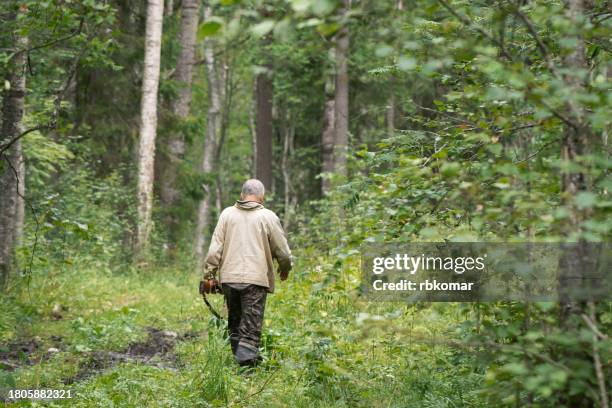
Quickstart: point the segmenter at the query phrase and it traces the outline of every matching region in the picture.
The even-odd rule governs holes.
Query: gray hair
[[[243,196],[252,195],[258,197],[264,197],[265,191],[264,184],[260,180],[254,179],[249,179],[243,184],[242,188],[242,192],[241,192]]]

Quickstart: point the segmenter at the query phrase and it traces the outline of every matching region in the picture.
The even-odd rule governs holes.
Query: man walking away
[[[242,366],[255,366],[259,360],[259,348],[267,293],[273,293],[275,280],[273,258],[278,261],[281,281],[285,281],[292,266],[290,250],[280,221],[276,214],[263,206],[265,190],[261,180],[251,179],[244,183],[239,201],[221,213],[212,238],[206,260],[206,278],[213,278],[218,271],[229,314],[228,320],[231,348],[237,362]]]

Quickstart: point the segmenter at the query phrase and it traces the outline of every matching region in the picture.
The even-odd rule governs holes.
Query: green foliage
[[[138,275],[129,264],[137,198],[133,186],[138,172],[132,166],[137,141],[146,2],[54,1],[4,1],[1,12],[0,75],[4,78],[11,66],[15,33],[28,34],[30,44],[24,126],[50,125],[23,138],[26,167],[27,222],[18,260],[22,273],[0,299],[0,353],[23,338],[41,343],[30,362],[12,371],[0,366],[0,389],[62,387],[93,362],[93,353],[120,352],[145,338],[147,326],[197,334],[177,341],[172,368],[128,360],[89,374],[70,386],[79,397],[50,406],[342,406],[469,407],[494,406],[580,407],[602,405],[594,358],[599,357],[609,394],[612,317],[610,302],[579,306],[570,313],[553,303],[422,304],[372,303],[361,297],[358,255],[360,246],[371,243],[434,241],[609,241],[612,228],[610,189],[610,14],[605,1],[588,2],[589,12],[572,21],[563,2],[378,1],[353,3],[346,17],[339,12],[341,1],[309,0],[240,2],[224,0],[212,3],[214,15],[200,23],[190,116],[181,121],[168,111],[183,86],[173,73],[180,50],[180,13],[164,16],[156,173],[163,172],[169,135],[182,134],[187,144],[177,180],[182,202],[170,210],[180,220],[178,242],[170,242],[162,211],[155,205],[151,269]],[[274,88],[274,181],[266,204],[282,216],[286,211],[282,173],[283,137],[290,128],[296,133],[288,162],[291,199],[298,199],[290,237],[298,261],[291,279],[270,297],[263,336],[264,366],[247,375],[234,364],[222,327],[212,324],[195,292],[191,258],[194,215],[203,194],[202,184],[215,185],[213,215],[236,199],[243,180],[252,176],[253,80],[259,72],[270,71]],[[330,177],[336,187],[327,197],[320,198],[321,139],[324,106],[332,87],[334,34],[346,24],[350,32],[349,178]],[[207,175],[200,171],[209,89],[200,48],[209,40],[227,81],[223,89],[229,99],[216,169]],[[583,132],[586,148],[570,159],[560,154],[574,128]],[[567,66],[582,40],[586,45],[584,67]],[[585,184],[574,193],[565,187],[567,175],[580,175]],[[63,338],[59,354],[46,353],[56,335]],[[603,336],[594,332],[588,321],[594,319]],[[8,18],[22,7],[18,21]]]
[[[130,188],[123,186],[119,173],[114,173],[103,179],[95,176],[77,162],[70,165],[71,170],[64,172],[56,191],[40,197],[32,193],[31,198],[36,204],[33,222],[28,224],[25,233],[25,241],[21,251],[22,264],[27,265],[31,260],[34,264],[28,266],[28,270],[35,271],[37,278],[56,272],[58,267],[60,271],[74,270],[75,265],[97,265],[101,272],[107,272],[120,267],[129,255],[129,250],[123,242],[129,242],[130,221],[134,218],[131,212],[133,196]],[[117,218],[117,211],[125,211],[125,218]]]

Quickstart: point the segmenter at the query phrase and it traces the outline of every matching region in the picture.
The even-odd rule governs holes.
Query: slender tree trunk
[[[26,183],[26,172],[25,159],[22,150],[19,155],[19,165],[17,169],[18,176],[17,197],[15,219],[15,247],[20,247],[23,242],[23,234],[25,222],[25,205]]]
[[[335,59],[336,67],[335,90],[335,143],[334,156],[335,170],[340,176],[347,176],[348,131],[349,85],[348,69],[349,35],[348,26],[345,20],[343,26],[336,35],[336,48]],[[350,4],[350,0],[343,0],[342,17],[346,18]]]
[[[10,149],[0,156],[0,192],[0,286],[8,282],[16,244],[19,240],[23,224],[23,200],[18,196],[24,192],[24,179],[25,171],[23,166],[22,141],[18,139]],[[2,133],[1,138],[6,141],[16,138],[23,132],[22,120],[24,115],[26,87],[26,68],[27,56],[25,51],[17,51],[10,64],[6,80],[10,87],[4,94],[2,108]],[[28,45],[28,38],[16,33],[14,41],[16,50],[25,50]]]
[[[232,77],[232,73],[229,69],[229,65],[228,61],[224,61],[221,80],[223,92],[221,96],[222,101],[221,126],[219,133],[219,137],[216,150],[216,162],[222,161],[222,151],[228,132],[230,121],[230,117],[234,88]],[[223,187],[221,168],[217,168],[216,175],[216,202],[217,212],[220,213],[224,202]]]
[[[584,112],[581,106],[577,105],[570,99],[566,104],[566,111],[571,119],[571,123],[566,124],[561,146],[561,159],[570,162],[576,162],[581,155],[585,154],[588,143],[588,129],[584,122]],[[583,210],[574,207],[572,201],[574,196],[587,188],[585,176],[583,172],[562,171],[561,176],[561,186],[564,193],[563,198],[565,204],[570,210],[570,215],[564,232],[568,238],[579,232],[581,221],[583,217]],[[560,295],[560,320],[562,325],[566,327],[570,314],[578,312],[579,306],[563,292],[563,288],[581,283],[576,281],[576,276],[574,272],[580,272],[582,268],[577,255],[565,250],[559,260],[560,270],[565,271],[572,271],[571,276],[560,275],[559,280],[559,287],[562,291]],[[566,86],[571,89],[573,94],[580,93],[584,88],[583,79],[578,77],[577,73],[585,69],[586,65],[585,47],[582,39],[579,39],[573,51],[562,60],[567,72],[564,78]],[[566,11],[568,18],[578,26],[580,17],[584,11],[584,5],[582,0],[568,0],[566,4]]]
[[[164,0],[148,0],[145,41],[145,50],[141,104],[141,115],[138,158],[138,215],[135,251],[136,258],[142,260],[146,255],[148,248],[152,221],[154,166],[156,132],[157,122],[157,97],[159,82],[161,43]]]
[[[389,135],[393,135],[395,131],[395,122],[396,104],[396,100],[395,95],[392,90],[392,92],[389,96],[387,105],[386,110],[386,118],[387,130]]]
[[[164,10],[164,14],[167,16],[172,16],[174,7],[174,0],[165,0],[166,4]],[[184,0],[183,0],[183,4],[184,2]]]
[[[322,161],[322,172],[327,174],[323,177],[321,183],[322,194],[324,195],[331,190],[331,181],[329,177],[334,171],[334,150],[335,128],[335,105],[334,94],[335,96],[334,85],[335,80],[334,77],[331,73],[326,76],[325,93],[325,98],[324,119],[321,145]]]
[[[587,154],[591,137],[591,131],[586,119],[586,113],[584,107],[571,98],[566,104],[566,111],[571,123],[566,123],[561,148],[561,158],[569,162],[579,162],[581,156]],[[569,237],[580,232],[581,223],[588,214],[588,210],[577,209],[573,204],[573,199],[578,193],[589,189],[585,173],[578,171],[564,171],[561,175],[562,188],[566,205],[571,208],[569,220],[565,233]],[[564,79],[566,86],[575,94],[584,93],[587,79],[580,75],[589,71],[586,56],[586,48],[584,39],[580,37],[571,53],[564,58],[563,62],[566,72]],[[577,30],[585,14],[585,7],[584,0],[567,0],[566,5],[566,14]],[[561,262],[571,265],[576,261],[569,256],[562,256]],[[563,302],[566,310],[563,312],[567,315],[574,306],[571,302]],[[573,266],[571,270],[577,270]]]
[[[585,122],[585,113],[583,108],[570,99],[566,106],[572,118],[572,125],[566,124],[562,147],[561,157],[565,160],[574,161],[580,156],[586,153],[589,141],[590,130]],[[567,87],[577,93],[584,92],[584,79],[577,76],[576,72],[586,72],[588,68],[584,39],[580,38],[572,52],[563,60],[568,72],[564,79]],[[580,191],[587,189],[584,173],[565,172],[562,178],[562,186],[568,197],[572,197]],[[585,7],[583,0],[568,0],[567,5],[567,14],[569,19],[578,25],[580,20],[584,15]],[[573,229],[581,220],[576,212],[572,217]]]
[[[264,185],[267,190],[273,190],[272,181],[272,162],[273,158],[272,139],[272,109],[273,87],[269,72],[265,72],[257,74],[256,83],[256,103],[257,107],[256,120],[256,134],[257,138],[256,143],[257,149],[256,172],[256,176]]]
[[[217,171],[216,179],[215,183],[216,183],[215,201],[215,205],[217,213],[220,214],[222,210],[222,193],[223,195],[222,188],[222,181],[220,176],[218,172]]]
[[[562,143],[561,158],[569,162],[579,162],[581,156],[588,154],[591,147],[593,133],[587,121],[585,108],[570,97],[566,105],[566,110],[572,122],[565,125],[565,131]],[[573,95],[585,92],[587,86],[589,66],[587,60],[585,40],[580,35],[571,53],[564,58],[565,75],[564,80]],[[590,210],[576,208],[572,202],[573,198],[582,191],[588,191],[590,186],[584,173],[567,171],[562,174],[562,187],[567,207],[571,207],[567,236],[580,232],[581,224],[589,215]],[[594,334],[592,348],[592,355],[596,380],[599,391],[599,407],[609,408],[609,396],[604,373],[599,352],[600,340]],[[566,327],[572,322],[568,317],[573,313],[587,314],[584,309],[588,307],[588,312],[593,322],[597,322],[596,307],[593,301],[578,303],[561,295],[561,324]],[[561,276],[559,284],[561,288],[576,284],[577,273],[584,273],[590,265],[585,266],[583,262],[577,261],[575,253],[571,254],[564,252],[559,262],[564,266],[571,276]],[[589,12],[588,8],[592,3],[581,0],[567,0],[565,4],[567,17],[575,28],[579,31],[585,17]],[[586,256],[579,247],[579,260],[584,260]],[[573,405],[574,401],[570,400],[568,405]],[[582,402],[576,399],[575,404]],[[578,242],[584,242],[583,238]]]
[[[195,53],[196,37],[199,15],[199,0],[183,0],[181,7],[181,50],[175,71],[176,79],[180,84],[178,96],[172,103],[171,108],[173,115],[180,121],[184,121],[189,115],[192,96],[192,89],[193,69],[195,61]],[[168,141],[167,156],[164,161],[163,172],[159,175],[160,185],[160,195],[161,203],[167,214],[165,221],[171,238],[176,238],[176,231],[178,227],[178,221],[173,209],[180,200],[180,191],[177,187],[177,177],[185,152],[185,143],[182,131],[175,131],[169,137]],[[171,0],[166,3],[171,4]]]
[[[290,168],[291,168],[290,161],[293,154],[293,149],[295,133],[295,120],[293,115],[290,111],[283,119],[283,152],[281,164],[283,177],[284,193],[284,209],[283,224],[286,229],[289,227],[293,210],[293,196],[292,192],[294,188],[292,182]]]
[[[257,147],[256,176],[264,185],[267,191],[273,191],[272,162],[273,158],[272,139],[273,135],[272,116],[273,83],[269,71],[258,74],[256,80],[256,103],[257,107],[256,122]]]
[[[202,158],[201,171],[205,178],[202,187],[204,191],[204,196],[201,200],[198,207],[196,228],[195,235],[195,251],[197,272],[202,271],[205,263],[205,249],[210,221],[211,208],[213,204],[211,198],[214,188],[214,181],[211,176],[215,166],[216,145],[219,132],[221,129],[222,90],[220,82],[220,75],[217,62],[215,58],[213,44],[211,39],[206,39],[204,45],[204,54],[206,65],[208,84],[208,92],[209,102],[206,132],[204,143],[204,150]],[[204,10],[205,18],[209,18],[212,13],[210,5],[206,4]]]
[[[257,96],[256,87],[257,82],[256,78],[253,82],[253,97],[251,105],[250,103],[249,116],[249,127],[251,135],[251,160],[250,173],[252,177],[256,177],[257,173],[257,160],[258,156],[257,149],[257,144],[256,115],[256,111],[255,113],[257,103],[256,100],[256,94]]]

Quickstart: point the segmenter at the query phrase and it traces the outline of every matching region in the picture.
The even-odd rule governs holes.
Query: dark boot
[[[239,340],[230,339],[230,343],[232,352],[235,356],[236,352],[238,346]]]
[[[235,358],[237,362],[240,366],[255,366],[259,361],[259,352],[257,347],[245,342],[240,342],[237,347],[235,354]]]

